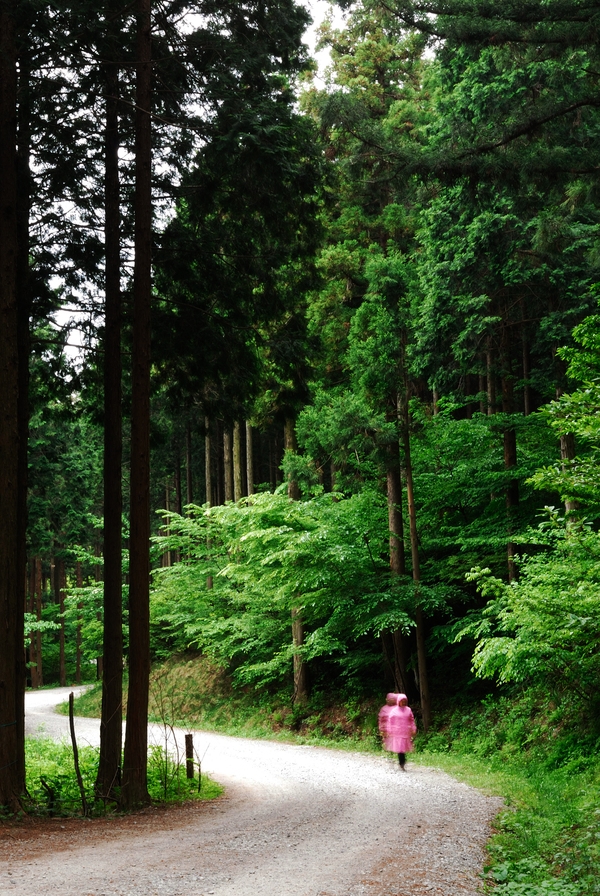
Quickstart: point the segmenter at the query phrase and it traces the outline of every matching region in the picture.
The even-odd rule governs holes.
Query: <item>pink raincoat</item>
[[[407,753],[413,750],[412,738],[416,732],[416,726],[412,710],[407,706],[397,706],[389,707],[390,711],[387,715],[385,731],[381,731],[384,736],[384,746],[386,750],[396,753]],[[402,699],[406,699],[405,695],[401,694],[398,697],[398,702]]]
[[[390,693],[386,695],[386,704],[381,709],[378,716],[378,722],[379,730],[383,738],[385,744],[385,739],[389,732],[388,729],[388,723],[390,714],[393,709],[397,708],[397,701],[398,695],[395,693]]]

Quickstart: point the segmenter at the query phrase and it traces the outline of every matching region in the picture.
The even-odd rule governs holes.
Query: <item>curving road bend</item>
[[[217,801],[166,810],[151,809],[123,820],[52,820],[35,829],[6,826],[0,830],[0,895],[125,896],[368,896],[475,896],[480,890],[485,844],[502,801],[482,794],[439,771],[410,764],[404,774],[390,758],[195,732],[195,748],[202,760],[202,770],[225,786],[225,796]],[[30,736],[40,732],[56,738],[68,737],[68,720],[52,710],[72,689],[57,689],[27,694],[27,729]],[[98,744],[98,720],[76,718],[78,744]],[[153,726],[150,739],[162,740],[162,731]]]

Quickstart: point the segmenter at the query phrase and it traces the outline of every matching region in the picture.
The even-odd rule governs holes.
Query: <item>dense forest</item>
[[[282,694],[298,714],[319,694],[357,699],[395,690],[407,692],[422,731],[432,731],[447,706],[505,689],[549,697],[559,726],[567,719],[594,752],[599,738],[600,521],[599,60],[600,4],[583,0],[348,0],[320,26],[320,45],[331,53],[327,73],[318,72],[303,41],[310,15],[292,0],[144,0],[71,3],[4,0],[0,3],[0,806],[17,807],[25,787],[24,690],[52,682],[103,681],[98,793],[115,792],[124,808],[144,803],[150,665],[180,654],[206,657],[246,694]],[[128,689],[124,758],[121,729],[125,669]]]

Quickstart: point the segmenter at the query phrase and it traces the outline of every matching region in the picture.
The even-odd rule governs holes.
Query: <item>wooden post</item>
[[[193,744],[193,736],[191,733],[185,735],[186,763],[186,778],[192,780],[194,779]]]

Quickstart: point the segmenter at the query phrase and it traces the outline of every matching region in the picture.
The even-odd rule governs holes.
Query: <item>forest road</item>
[[[357,754],[309,746],[284,744],[194,732],[195,747],[202,760],[202,770],[225,786],[225,795],[218,800],[179,807],[149,809],[123,819],[53,819],[0,824],[0,896],[53,896],[273,896],[475,896],[479,891],[490,824],[503,803],[484,795],[437,770],[409,764],[405,773],[389,757]],[[71,688],[27,694],[27,725],[30,735],[39,730],[54,737],[68,737],[68,720],[52,711]],[[78,745],[98,742],[98,721],[76,718]]]

